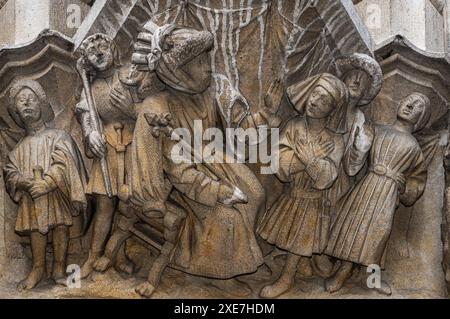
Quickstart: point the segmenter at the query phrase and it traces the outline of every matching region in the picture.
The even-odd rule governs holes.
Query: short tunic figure
[[[276,176],[285,184],[285,191],[263,218],[258,229],[258,234],[268,242],[289,253],[282,274],[274,284],[266,286],[261,292],[261,296],[267,298],[277,297],[289,289],[293,283],[298,264],[302,260],[309,261],[314,254],[322,254],[326,245],[329,232],[331,203],[327,191],[333,184],[337,178],[344,150],[343,135],[346,131],[346,109],[348,94],[346,85],[331,74],[324,73],[310,78],[288,88],[288,97],[295,108],[303,116],[290,120],[282,132],[278,149],[280,158],[280,169]]]
[[[119,53],[112,39],[103,34],[94,34],[83,41],[80,49],[82,56],[79,61],[79,68],[90,80],[89,87],[82,92],[81,99],[76,108],[78,118],[82,128],[85,145],[86,154],[93,159],[89,182],[85,193],[93,197],[96,209],[93,221],[93,230],[89,255],[82,268],[82,278],[89,276],[94,269],[94,265],[103,254],[107,240],[111,230],[116,210],[127,210],[129,175],[129,165],[131,158],[130,152],[135,120],[136,118],[134,101],[131,91],[122,81],[120,77],[121,71]],[[119,267],[127,273],[131,272],[131,265],[123,258]],[[96,119],[92,117],[91,109],[95,107],[98,117],[99,129],[96,128]],[[86,94],[92,94],[93,105],[90,104]],[[102,161],[106,164],[103,168]]]
[[[19,284],[19,289],[32,289],[45,278],[46,270],[46,248],[49,234],[52,233],[53,253],[53,266],[52,277],[57,283],[65,284],[66,258],[69,238],[79,237],[83,235],[83,221],[77,220],[85,216],[87,205],[85,194],[87,178],[85,169],[81,155],[73,139],[64,131],[48,127],[48,123],[52,121],[54,114],[43,89],[38,82],[30,80],[22,80],[13,85],[10,92],[10,104],[7,109],[15,122],[26,131],[26,135],[8,155],[4,169],[6,189],[11,197],[18,205],[18,211],[15,229],[18,234],[31,237],[31,245],[33,260],[33,267],[27,278]]]

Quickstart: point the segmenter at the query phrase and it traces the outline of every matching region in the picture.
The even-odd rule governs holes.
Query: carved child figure
[[[282,274],[274,284],[264,287],[260,294],[263,298],[275,298],[288,290],[293,285],[296,272],[301,259],[309,260],[314,254],[321,254],[325,249],[328,237],[330,200],[328,199],[326,190],[330,188],[336,180],[344,150],[343,134],[346,130],[345,121],[348,92],[346,86],[338,78],[326,73],[315,76],[288,88],[288,98],[298,112],[305,116],[295,118],[289,121],[281,133],[279,149],[280,154],[280,167],[277,177],[287,186],[285,191],[263,218],[259,227],[258,232],[261,237],[281,249],[289,252]]]
[[[345,169],[352,175],[356,174],[363,166],[368,154],[370,167],[368,172],[343,200],[338,208],[336,217],[332,224],[329,242],[325,253],[343,261],[341,267],[335,275],[326,281],[326,289],[330,292],[338,291],[350,276],[355,265],[369,266],[374,264],[382,267],[382,259],[392,227],[394,213],[400,202],[406,206],[412,206],[422,195],[426,183],[427,173],[421,148],[412,134],[424,128],[430,119],[430,101],[425,95],[418,93],[413,93],[399,103],[396,123],[391,126],[366,124],[362,129],[356,130],[351,148],[350,161],[344,165],[351,165]],[[384,281],[378,290],[387,295],[391,294],[391,288]]]
[[[84,278],[91,274],[97,261],[102,254],[109,234],[111,230],[115,211],[128,209],[124,203],[128,200],[128,164],[131,160],[129,151],[133,136],[134,124],[136,119],[133,100],[129,88],[119,80],[120,68],[119,53],[114,43],[108,36],[101,34],[96,34],[87,38],[82,44],[80,49],[82,54],[79,64],[80,72],[86,72],[90,78],[90,88],[100,123],[100,131],[95,129],[95,122],[90,111],[89,101],[84,90],[82,94],[82,99],[77,106],[78,117],[82,127],[88,155],[94,157],[87,193],[95,198],[96,206],[96,211],[93,222],[93,230],[89,255],[82,269],[82,277]],[[129,274],[132,270],[129,265],[123,263],[121,269]],[[105,172],[109,180],[110,186],[105,181]],[[102,161],[106,161],[106,168],[102,165]]]
[[[21,235],[30,236],[33,261],[32,269],[27,278],[18,285],[20,290],[33,288],[46,277],[46,248],[49,234],[52,233],[53,252],[54,252],[52,277],[57,283],[65,284],[66,256],[70,237],[80,236],[83,234],[75,234],[71,226],[74,225],[75,216],[81,216],[87,205],[85,194],[85,188],[87,181],[85,169],[81,155],[74,141],[65,131],[49,128],[46,124],[53,120],[54,114],[43,89],[38,82],[30,80],[22,80],[13,85],[10,91],[10,103],[7,109],[14,121],[25,130],[26,135],[9,154],[4,169],[6,188],[12,199],[19,204],[15,231]]]

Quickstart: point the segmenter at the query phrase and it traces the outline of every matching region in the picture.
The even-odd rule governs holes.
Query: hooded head
[[[19,80],[12,85],[9,96],[8,112],[16,124],[22,128],[26,128],[27,124],[31,124],[41,120],[45,123],[51,122],[54,118],[54,113],[47,99],[46,93],[42,87],[37,81],[31,80]]]
[[[302,82],[290,86],[287,90],[287,95],[291,103],[300,114],[310,117],[322,118],[327,117],[329,118],[327,126],[333,132],[342,134],[347,132],[346,110],[346,106],[348,102],[348,90],[344,83],[336,77],[328,73],[324,73],[312,77]]]
[[[430,120],[431,116],[431,104],[429,98],[425,95],[421,93],[415,92],[408,96],[399,103],[397,117],[402,120],[407,122],[413,125],[413,132],[418,132],[425,128]]]
[[[211,33],[206,31],[200,31],[187,27],[181,27],[171,24],[165,25],[160,27],[151,21],[144,26],[145,31],[138,35],[138,39],[132,59],[134,64],[144,66],[147,70],[154,71],[165,84],[173,88],[186,93],[195,94],[204,92],[210,86],[211,80],[211,64],[209,52],[213,46],[213,37]]]

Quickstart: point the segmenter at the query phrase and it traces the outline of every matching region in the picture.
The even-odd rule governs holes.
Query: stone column
[[[45,29],[49,29],[60,32],[67,36],[72,37],[89,11],[90,7],[85,1],[77,0],[60,0],[58,1],[44,0],[37,1],[33,0],[8,0],[0,10],[0,29],[9,31],[0,33],[0,47],[24,44],[35,39],[39,33]]]
[[[396,35],[400,35],[406,38],[419,48],[425,51],[432,52],[444,52],[446,41],[444,11],[441,1],[419,0],[412,1],[408,0],[364,0],[357,3],[356,7],[371,33],[377,45],[381,45]]]

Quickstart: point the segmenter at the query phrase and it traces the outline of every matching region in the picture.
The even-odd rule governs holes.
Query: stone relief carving
[[[364,296],[364,292],[350,285],[354,276],[360,287],[366,285],[366,268],[376,265],[387,272],[376,292],[385,295],[395,295],[398,276],[389,273],[393,259],[389,251],[392,237],[397,238],[396,221],[404,210],[411,208],[411,219],[422,210],[421,202],[430,188],[430,169],[441,151],[439,130],[430,127],[445,115],[433,92],[408,89],[408,96],[391,97],[386,105],[383,70],[376,59],[358,43],[352,52],[335,30],[321,31],[333,26],[322,4],[305,8],[295,17],[312,18],[309,28],[317,39],[312,48],[305,43],[310,41],[285,14],[286,8],[263,2],[259,14],[240,8],[240,28],[266,14],[275,28],[290,21],[294,26],[292,31],[285,26],[279,40],[285,47],[276,53],[275,40],[261,39],[261,48],[273,50],[271,58],[260,57],[256,66],[247,66],[250,77],[238,70],[239,53],[232,44],[233,36],[223,39],[205,21],[216,10],[195,2],[184,2],[183,6],[164,9],[134,32],[132,45],[124,49],[125,40],[102,33],[91,33],[80,42],[77,50],[70,49],[70,74],[77,72],[77,85],[72,87],[71,105],[58,115],[74,118],[61,127],[53,105],[59,88],[48,89],[47,80],[33,74],[10,77],[2,90],[9,117],[0,117],[4,187],[18,210],[14,228],[27,257],[32,257],[26,278],[14,278],[19,290],[31,290],[44,282],[49,271],[53,280],[47,289],[66,289],[68,260],[81,266],[81,280],[90,283],[85,295],[102,280],[111,285],[111,273],[121,273],[119,282],[141,297],[160,297],[162,291],[170,296],[165,280],[175,284],[179,278],[188,278],[206,289],[201,296],[250,297],[273,298],[298,295],[297,287],[307,294]],[[277,164],[270,175],[261,174],[260,162],[250,163],[249,152],[269,143]],[[391,111],[389,120],[375,114],[378,108]],[[418,250],[407,245],[408,254],[398,254],[407,260]],[[248,136],[227,136],[228,130],[247,132]],[[285,55],[284,67],[275,63],[277,54]],[[241,144],[245,154],[227,151]],[[329,49],[329,38],[336,42],[336,50]],[[232,11],[223,15],[233,22]],[[218,140],[225,148],[215,147]],[[46,253],[51,244],[53,255]],[[321,48],[327,57],[319,56]]]
[[[66,283],[66,260],[69,238],[76,238],[83,234],[83,222],[77,219],[86,218],[87,199],[85,193],[87,177],[82,157],[73,139],[64,131],[51,128],[47,126],[54,116],[53,111],[47,99],[45,91],[38,82],[31,80],[20,80],[10,88],[10,102],[8,110],[11,116],[17,125],[25,129],[25,135],[8,155],[4,171],[6,187],[7,191],[18,207],[15,231],[20,234],[31,238],[32,262],[32,269],[25,280],[18,284],[19,290],[33,288],[46,277],[46,249],[50,231],[52,235],[53,258],[52,277],[57,283]]]

